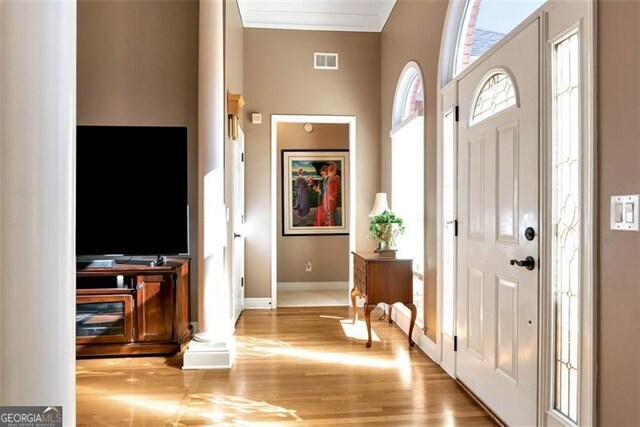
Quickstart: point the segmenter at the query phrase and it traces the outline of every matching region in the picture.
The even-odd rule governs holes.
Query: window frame
[[[426,188],[426,164],[424,157],[426,146],[426,137],[424,129],[426,125],[425,109],[426,103],[426,87],[422,70],[419,64],[415,61],[409,61],[402,70],[395,89],[392,107],[391,128],[389,134],[390,140],[389,142],[390,148],[389,152],[391,160],[390,165],[390,188],[393,189],[393,137],[400,132],[408,125],[418,118],[422,117],[422,148],[423,154],[422,181],[423,185],[422,222],[423,229],[426,237],[426,198],[424,192]],[[416,78],[419,78],[422,86],[423,102],[422,106],[406,117],[403,116],[412,85]],[[422,266],[423,272],[413,271],[414,280],[417,278],[421,280],[423,284],[422,295],[424,304],[425,300],[426,256],[426,238],[423,238],[422,253],[423,251],[423,259],[419,262]],[[422,318],[416,321],[420,328],[426,330],[426,325],[425,306],[423,306],[422,313]],[[402,306],[398,305],[398,310],[408,315],[408,310],[406,313]],[[391,191],[391,204],[393,207],[393,191]]]
[[[520,94],[517,82],[513,76],[512,72],[505,67],[499,67],[489,70],[481,80],[474,92],[471,104],[473,106],[470,110],[469,116],[468,127],[470,128],[479,124],[485,120],[496,115],[502,114],[514,108],[520,108]],[[485,86],[492,78],[499,74],[504,74],[510,81],[514,90],[515,102],[509,106],[477,120],[474,120],[474,115],[477,101]]]

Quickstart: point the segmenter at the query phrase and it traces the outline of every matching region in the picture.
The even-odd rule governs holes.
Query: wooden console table
[[[118,264],[114,267],[96,268],[79,268],[76,273],[76,356],[90,356],[156,354],[167,354],[179,352],[182,344],[188,341],[192,332],[189,322],[189,259],[170,258],[165,265],[153,266],[132,263]]]
[[[413,278],[412,259],[402,258],[379,258],[375,252],[352,252],[354,256],[354,287],[351,293],[352,306],[354,311],[354,323],[356,319],[356,296],[366,298],[364,309],[365,319],[367,327],[368,339],[366,345],[367,349],[372,346],[370,313],[380,303],[385,303],[389,305],[389,322],[392,322],[391,317],[392,307],[394,303],[400,302],[410,309],[411,313],[409,332],[409,345],[413,347],[412,333],[414,328],[417,312],[416,307],[413,303]]]

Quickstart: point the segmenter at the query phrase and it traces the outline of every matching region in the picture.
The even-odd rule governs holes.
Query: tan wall
[[[278,221],[278,239],[277,243],[278,261],[277,282],[344,282],[349,280],[349,241],[348,236],[282,236],[282,221]],[[280,150],[349,149],[349,124],[339,124],[314,123],[314,131],[309,133],[304,131],[302,123],[279,123],[278,128],[278,171],[282,171]],[[282,218],[282,174],[278,172],[278,218]],[[308,260],[312,262],[312,272],[305,272],[305,263]]]
[[[380,33],[361,33],[244,29],[244,82],[247,118],[251,112],[263,113],[263,125],[246,125],[246,181],[247,221],[255,227],[255,232],[246,238],[246,297],[270,297],[270,258],[276,254],[270,254],[270,203],[271,199],[270,174],[279,172],[270,170],[270,115],[276,114],[356,115],[357,149],[357,195],[359,199],[356,208],[357,224],[356,243],[357,249],[370,249],[374,247],[373,241],[368,238],[368,212],[373,203],[374,195],[380,185],[379,115],[380,111]],[[336,52],[340,54],[338,71],[313,70],[313,54],[315,52]]]
[[[426,255],[425,308],[425,317],[428,337],[435,341],[437,317],[436,309],[437,299],[436,253],[437,249],[436,220],[437,211],[436,200],[436,132],[437,78],[440,43],[448,3],[444,0],[422,1],[398,0],[382,33],[381,44],[381,84],[382,190],[391,193],[391,154],[389,133],[391,129],[392,107],[397,83],[404,67],[411,60],[416,61],[422,69],[425,87],[425,184],[426,223],[425,250]]]
[[[240,14],[236,0],[225,0],[225,86],[227,93],[234,93],[243,94],[244,64],[244,30]],[[240,117],[240,127],[244,129],[244,115]],[[228,192],[232,190],[232,182],[226,186]],[[233,149],[227,149],[226,152],[232,154]],[[228,132],[228,128],[226,134],[227,141],[229,144]],[[229,122],[226,122],[227,127]]]
[[[189,181],[191,272],[191,319],[197,318],[197,242],[197,116],[198,20],[198,2],[189,0],[156,2],[140,1],[94,1],[82,0],[78,2],[77,19],[77,124],[112,125],[159,125],[188,126],[188,139]]]
[[[599,304],[598,370],[599,426],[640,426],[640,335],[637,330],[640,320],[640,233],[609,230],[609,204],[611,195],[640,194],[640,1],[599,1],[598,5],[599,47],[598,55],[599,81],[598,94],[599,98],[600,224],[600,275],[598,292]]]

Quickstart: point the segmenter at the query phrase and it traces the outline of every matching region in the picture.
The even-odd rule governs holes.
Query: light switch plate
[[[639,231],[640,229],[638,218],[640,195],[623,195],[619,196],[611,196],[610,225],[611,230],[616,230]]]

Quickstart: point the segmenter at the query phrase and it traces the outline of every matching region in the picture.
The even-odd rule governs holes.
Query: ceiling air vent
[[[331,70],[338,70],[338,53],[323,53],[316,52],[314,55],[314,69]]]

